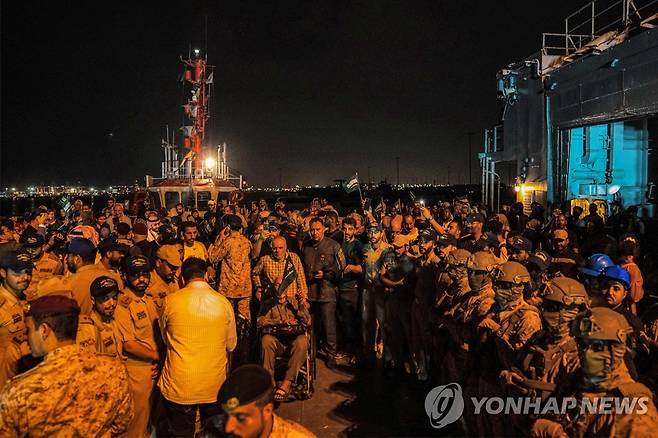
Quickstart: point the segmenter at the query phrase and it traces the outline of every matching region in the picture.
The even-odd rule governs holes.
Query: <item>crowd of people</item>
[[[537,203],[528,211],[518,202],[496,212],[462,197],[427,206],[422,203],[381,202],[375,207],[339,212],[327,199],[314,199],[306,209],[292,210],[279,198],[272,207],[263,199],[247,205],[209,202],[206,211],[191,210],[179,203],[171,212],[142,209],[134,216],[127,215],[124,204],[111,199],[97,212],[77,200],[70,213],[40,207],[22,217],[4,217],[0,223],[0,386],[0,436],[47,436],[69,428],[84,436],[111,434],[174,436],[221,433],[243,436],[310,436],[308,430],[273,414],[273,403],[293,399],[300,370],[308,360],[323,360],[327,367],[367,368],[393,379],[407,379],[429,385],[459,383],[467,396],[581,397],[585,394],[654,398],[658,380],[658,312],[644,286],[645,258],[642,254],[646,230],[636,211],[615,205],[607,217],[594,202],[584,217],[582,208],[545,210]],[[642,434],[658,426],[658,414],[651,401],[646,415],[589,416],[489,415],[465,409],[463,426],[468,435],[603,436]],[[277,360],[285,359],[284,373],[277,372]]]

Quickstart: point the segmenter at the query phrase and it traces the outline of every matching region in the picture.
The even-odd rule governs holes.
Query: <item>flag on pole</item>
[[[347,193],[351,193],[360,189],[358,178],[356,174],[342,184],[344,189]]]

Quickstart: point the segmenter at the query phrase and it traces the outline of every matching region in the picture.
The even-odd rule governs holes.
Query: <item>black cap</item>
[[[143,273],[150,273],[150,267],[148,259],[146,257],[139,255],[135,256],[132,256],[127,260],[126,265],[126,270],[127,274],[132,275]]]
[[[434,229],[429,228],[423,230],[419,233],[418,238],[421,242],[426,243],[430,241],[432,241],[436,242],[437,240],[438,235]]]
[[[129,253],[129,248],[125,245],[118,243],[115,238],[110,237],[105,239],[100,242],[98,246],[98,250],[101,255],[109,251],[120,251],[125,253]]]
[[[498,246],[498,241],[495,235],[487,233],[481,236],[481,238],[474,242],[474,252],[483,250],[488,247],[490,248]]]
[[[44,237],[38,233],[23,233],[20,238],[20,243],[22,243],[24,248],[37,248],[44,245],[45,241]]]
[[[528,252],[532,251],[532,242],[528,239],[522,236],[518,235],[511,238],[510,239],[510,246],[515,249],[520,250],[524,250]]]
[[[3,255],[0,259],[0,267],[8,269],[17,272],[25,270],[32,270],[34,266],[32,260],[32,258],[30,254],[23,250],[17,251],[11,251]]]
[[[83,257],[91,256],[96,250],[96,248],[91,240],[84,238],[78,237],[80,238],[73,238],[69,243],[67,248],[69,253],[79,255]]]
[[[116,226],[115,228],[117,233],[123,235],[127,235],[131,230],[132,229],[130,225],[124,222],[119,222]]]
[[[240,406],[246,405],[262,397],[273,390],[274,387],[272,377],[269,372],[259,365],[250,364],[241,366],[227,376],[218,393],[218,400],[225,412],[229,413],[236,408]]]
[[[536,251],[527,259],[527,266],[530,267],[533,265],[537,267],[541,272],[545,272],[549,269],[552,260],[549,254],[544,251]]]
[[[473,214],[469,214],[466,218],[466,223],[478,222],[483,223],[485,222],[484,216],[482,214],[478,213],[471,213]]]
[[[91,296],[95,299],[102,298],[112,294],[117,294],[120,292],[118,284],[113,278],[106,276],[100,276],[93,281],[90,286],[90,290]]]
[[[437,245],[442,246],[448,246],[450,245],[457,246],[457,241],[455,237],[453,235],[449,234],[443,234],[438,237],[437,241]]]

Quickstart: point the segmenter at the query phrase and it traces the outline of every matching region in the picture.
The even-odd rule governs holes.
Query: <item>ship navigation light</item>
[[[206,168],[207,169],[211,170],[212,169],[215,167],[216,161],[212,158],[209,157],[204,160],[204,164]]]

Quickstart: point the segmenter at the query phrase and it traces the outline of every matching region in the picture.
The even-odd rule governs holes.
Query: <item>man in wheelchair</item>
[[[307,333],[311,324],[311,319],[303,299],[297,295],[291,298],[285,292],[280,295],[276,295],[268,299],[264,299],[256,322],[261,334],[262,360],[262,366],[274,376],[275,362],[277,357],[289,351],[290,357],[284,379],[278,385],[274,394],[274,401],[285,401],[301,366],[305,363],[309,347]]]

